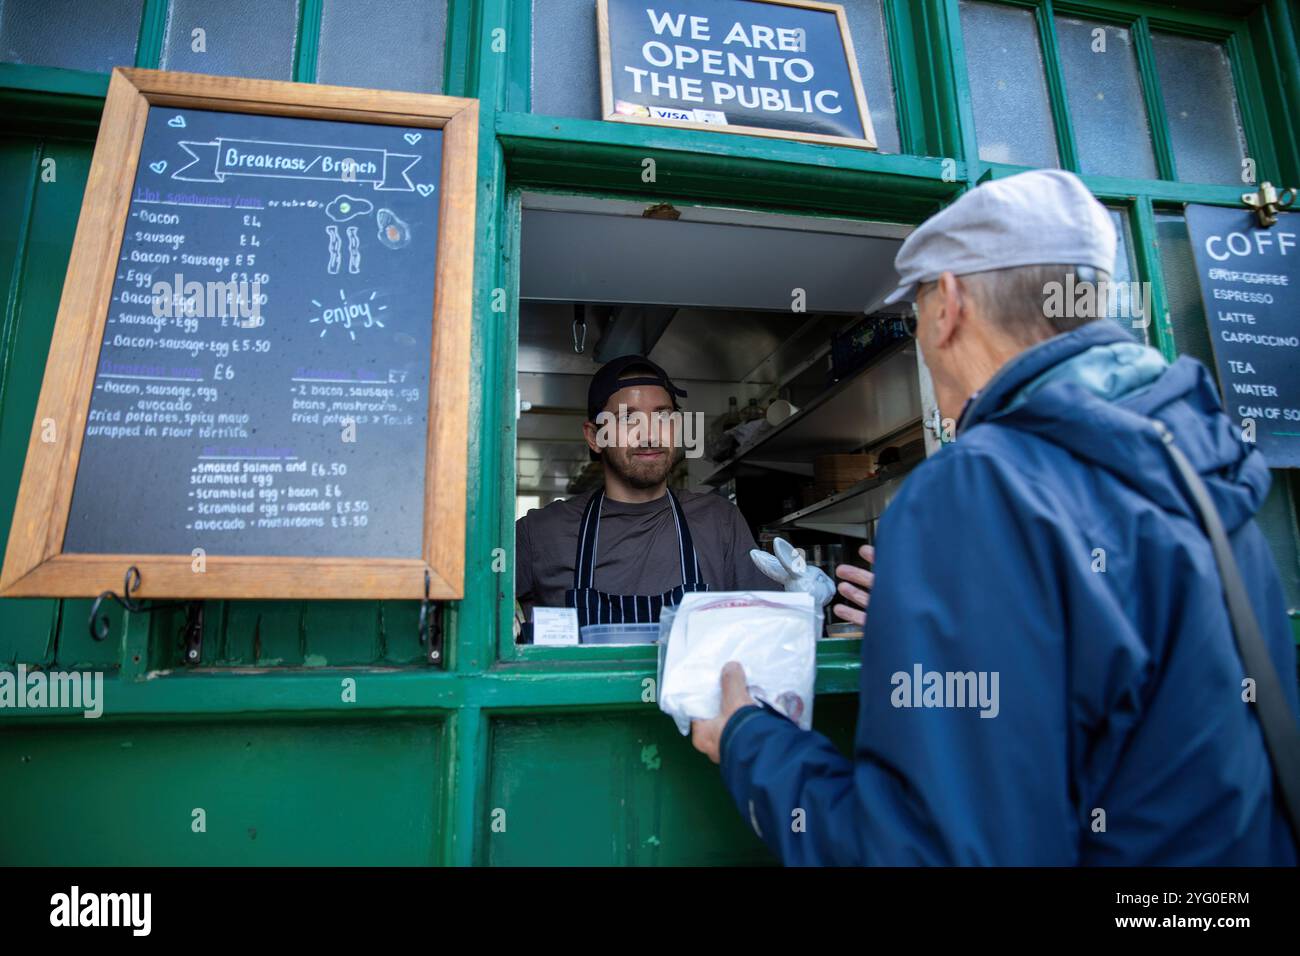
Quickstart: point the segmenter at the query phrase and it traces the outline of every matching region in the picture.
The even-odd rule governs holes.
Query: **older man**
[[[917,312],[917,335],[944,416],[955,417],[958,440],[914,471],[882,519],[877,544],[877,571],[863,646],[857,734],[853,757],[750,700],[739,664],[724,670],[722,714],[693,728],[696,746],[716,760],[739,809],[767,845],[788,864],[1295,864],[1295,843],[1280,782],[1295,775],[1296,657],[1276,568],[1253,518],[1270,485],[1267,465],[1222,411],[1211,375],[1187,357],[1170,364],[1109,319],[1049,318],[1045,302],[1068,277],[1105,279],[1117,243],[1110,218],[1077,178],[1063,171],[1037,171],[981,185],[922,226],[904,244],[895,262],[902,281],[890,300],[911,299]],[[1204,529],[1218,520],[1226,531],[1216,549]]]

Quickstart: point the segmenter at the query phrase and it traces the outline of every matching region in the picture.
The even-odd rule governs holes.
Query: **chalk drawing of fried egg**
[[[327,205],[325,210],[328,217],[337,222],[345,222],[353,218],[369,214],[374,208],[373,203],[363,198],[356,198],[343,194],[338,196]]]
[[[391,210],[382,207],[376,214],[378,229],[378,237],[381,243],[391,249],[400,249],[410,242],[410,227]]]

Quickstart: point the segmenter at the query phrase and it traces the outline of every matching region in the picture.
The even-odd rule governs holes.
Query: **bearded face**
[[[645,490],[656,487],[664,483],[673,467],[681,456],[681,449],[673,446],[656,448],[637,446],[622,447],[614,446],[603,450],[602,455],[604,466],[632,487]]]
[[[631,487],[644,490],[664,484],[673,467],[683,455],[677,417],[671,414],[674,410],[671,397],[662,386],[638,386],[621,389],[610,398],[602,415],[601,427],[589,431],[589,444],[601,454],[604,467]]]

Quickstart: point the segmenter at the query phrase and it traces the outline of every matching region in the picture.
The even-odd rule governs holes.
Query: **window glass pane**
[[[1059,54],[1082,173],[1149,178],[1157,176],[1148,120],[1129,29],[1095,21],[1056,17]]]
[[[206,0],[171,0],[162,60],[162,69],[284,80],[292,79],[298,18],[298,0],[226,0],[220,4]]]
[[[1183,182],[1241,183],[1246,149],[1229,59],[1220,43],[1168,34],[1154,33],[1152,39],[1178,177]]]
[[[980,158],[988,162],[1010,163],[1039,167],[1057,167],[1058,156],[1034,11],[971,0],[961,0],[960,15]]]
[[[1156,218],[1156,232],[1167,301],[1177,352],[1187,354],[1199,360],[1217,377],[1198,277],[1195,268],[1186,221],[1182,214],[1157,213]]]
[[[533,0],[532,17],[531,112],[549,115],[600,119],[598,40],[595,0]]]
[[[92,7],[81,0],[0,0],[0,60],[12,63],[58,67],[108,73],[114,66],[133,66],[141,23],[143,0],[100,0]]]
[[[881,0],[843,0],[849,30],[879,150],[883,152],[897,153],[901,150],[886,32]]]
[[[1111,282],[1114,287],[1114,298],[1107,297],[1108,315],[1140,341],[1147,342],[1148,336],[1144,321],[1148,327],[1150,322],[1143,316],[1138,315],[1139,310],[1148,309],[1148,304],[1144,297],[1135,298],[1131,295],[1132,289],[1130,283],[1137,279],[1129,232],[1127,211],[1120,209],[1108,209],[1117,232],[1117,248],[1115,264],[1111,272]]]
[[[531,88],[531,111],[539,114],[595,119],[601,118],[600,105],[598,41],[595,0],[533,0]],[[863,86],[881,152],[899,152],[900,144],[881,0],[843,0]]]
[[[317,76],[318,82],[362,87],[437,93],[443,90],[443,62],[447,7],[446,0],[387,0],[381,6],[366,0],[325,0],[322,14]]]

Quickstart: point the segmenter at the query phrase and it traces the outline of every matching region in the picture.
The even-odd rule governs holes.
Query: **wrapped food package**
[[[817,612],[812,595],[804,592],[699,592],[686,594],[677,609],[665,609],[661,622],[661,667],[659,705],[672,718],[683,735],[690,733],[690,721],[717,718],[721,707],[721,670],[728,661],[738,661],[744,668],[750,695],[770,705],[804,729],[811,727],[816,664]]]

